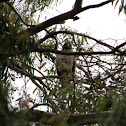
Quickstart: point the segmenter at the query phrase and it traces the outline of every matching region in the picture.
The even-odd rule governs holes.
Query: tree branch
[[[38,88],[41,89],[42,88],[41,85],[38,84],[38,83],[37,84],[35,80],[39,81],[39,83],[43,85],[43,87],[45,87],[49,90],[50,90],[48,86],[42,82],[43,81],[39,78],[41,77],[38,77],[27,72],[27,70],[25,71],[23,71],[22,67],[15,63],[10,60],[10,62],[8,66],[10,69],[16,71],[16,72],[21,74],[22,75],[29,77]],[[32,69],[32,68],[31,67],[31,69]]]
[[[108,0],[99,4],[86,6],[86,7],[78,9],[78,2],[80,7],[80,4],[81,0],[77,0],[75,3],[75,6],[72,10],[57,16],[47,20],[41,23],[30,28],[29,28],[21,33],[18,34],[16,38],[19,39],[25,39],[31,36],[32,35],[33,35],[45,29],[46,28],[56,24],[60,24],[59,23],[71,18],[83,11],[93,8],[97,8],[107,4],[113,1],[114,0]]]
[[[31,51],[32,52],[38,52],[42,53],[45,52],[49,52],[58,54],[67,55],[99,55],[97,54],[104,55],[113,54],[112,51],[105,51],[107,52],[100,51],[102,52],[98,51],[94,52],[93,51],[89,52],[69,52],[59,51],[54,49],[48,48],[37,48]]]
[[[74,6],[75,11],[76,9],[80,9],[82,5],[82,1],[84,0],[76,0]]]
[[[64,112],[65,113],[60,114],[56,115],[58,114],[47,112],[35,110],[31,110],[26,113],[25,111],[24,118],[32,122],[40,122],[47,125],[57,125],[57,123],[60,124],[64,122],[66,122],[69,126],[74,125],[78,125],[93,124],[98,123],[105,122],[111,114],[112,113],[111,111],[107,111],[101,112],[98,114],[94,113],[82,114],[72,114]],[[20,113],[23,114],[23,112],[21,113],[21,112],[17,112],[17,118],[19,114]]]
[[[89,9],[96,8],[103,6],[109,3],[115,1],[113,0],[108,0],[106,1],[105,1],[99,4],[94,5],[90,5],[83,8],[81,8],[80,12],[84,11]]]
[[[68,52],[60,51],[55,49],[47,48],[34,48],[36,49],[31,49],[30,52],[37,52],[42,53],[47,52],[59,54],[66,55],[81,55],[82,56],[87,55],[91,56],[92,55],[110,55],[111,54],[121,56],[125,56],[126,55],[125,52],[117,53],[116,54],[113,50],[111,51],[105,51],[107,52],[101,51],[97,51],[83,52]],[[18,55],[23,54],[27,52],[27,50],[22,51],[20,52],[21,51],[17,52],[15,53],[17,54],[13,53],[1,54],[0,56],[2,56],[6,57],[6,58],[11,56],[12,57],[16,55]],[[6,59],[2,57],[1,59],[0,57],[0,60],[4,59]]]
[[[114,47],[103,42],[92,37],[85,34],[75,32],[69,31],[56,31],[58,32],[53,32],[43,38],[38,41],[37,45],[39,45],[44,41],[49,38],[54,37],[52,36],[59,34],[63,34],[61,33],[66,34],[77,35],[85,37],[89,39],[91,39],[102,45],[107,47],[112,50],[114,49]],[[117,48],[116,50],[118,51]]]

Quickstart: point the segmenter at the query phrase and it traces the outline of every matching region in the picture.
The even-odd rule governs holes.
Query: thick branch
[[[82,5],[82,1],[84,0],[76,0],[74,5],[74,9],[80,9]]]
[[[126,42],[125,42],[121,44],[115,48],[114,49],[113,51],[115,51],[124,46],[125,44],[126,46]]]
[[[46,28],[51,26],[55,24],[59,24],[59,23],[71,18],[78,14],[79,14],[79,13],[92,8],[97,8],[109,3],[113,1],[112,0],[108,0],[99,4],[86,6],[86,7],[78,9],[78,6],[77,8],[73,8],[72,10],[57,16],[47,20],[39,24],[27,29],[27,30],[22,33],[18,34],[17,39],[25,39],[32,35],[33,35],[45,29]],[[81,3],[81,0],[77,0],[80,1]]]
[[[42,123],[44,124],[53,125],[57,125],[55,124],[65,121],[63,122],[67,122],[67,124],[71,126],[72,125],[76,125],[74,124],[78,125],[93,124],[103,122],[105,122],[111,114],[113,112],[109,111],[101,112],[97,115],[96,113],[82,114],[75,114],[63,113],[58,115],[54,113],[45,112],[36,110],[30,110],[24,117],[28,120],[34,122],[39,122],[41,120]]]

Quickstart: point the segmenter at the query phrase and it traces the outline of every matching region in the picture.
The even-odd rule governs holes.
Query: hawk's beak
[[[69,44],[66,45],[69,47]]]
[[[70,48],[70,44],[66,44],[68,45],[65,47]]]

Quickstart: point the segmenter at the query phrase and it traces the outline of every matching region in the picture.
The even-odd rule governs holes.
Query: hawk
[[[60,76],[64,79],[67,79],[68,77],[69,81],[72,76],[73,74],[74,76],[75,68],[75,59],[73,55],[65,55],[57,54],[56,57],[56,68],[58,76]],[[73,45],[69,42],[65,42],[65,43],[62,47],[62,51],[67,52],[72,52],[73,51],[72,46]]]

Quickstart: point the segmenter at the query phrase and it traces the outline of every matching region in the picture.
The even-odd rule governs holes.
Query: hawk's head
[[[65,43],[62,48],[63,51],[72,51],[72,44],[69,42],[65,42]]]

